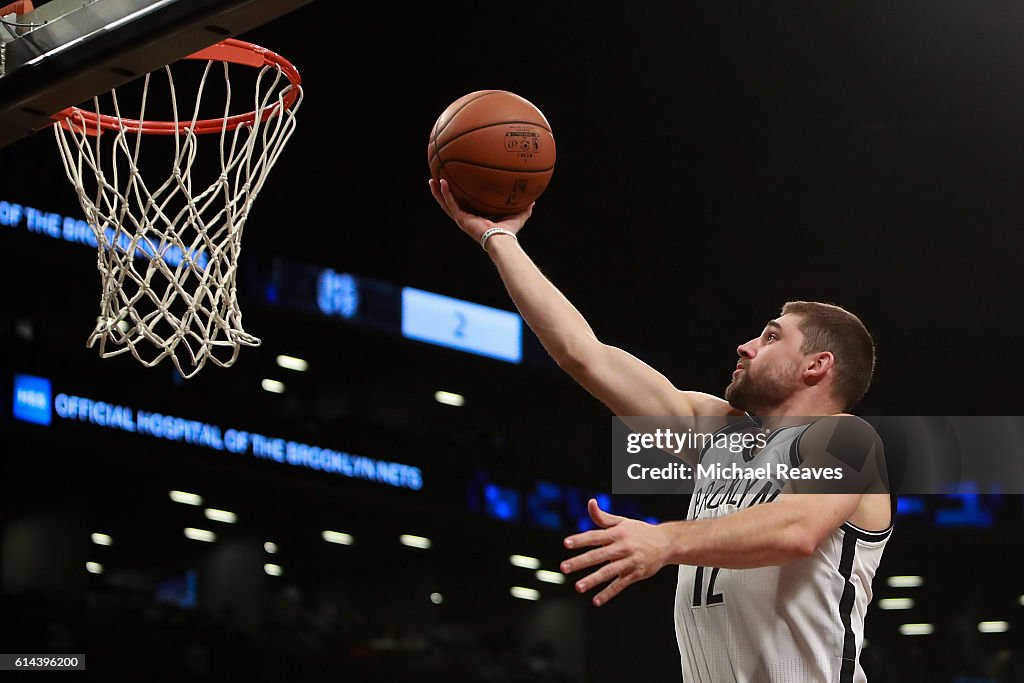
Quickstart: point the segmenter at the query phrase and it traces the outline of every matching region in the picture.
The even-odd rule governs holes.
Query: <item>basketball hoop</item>
[[[180,118],[174,74],[185,60],[165,67],[169,116],[163,120],[146,120],[147,100],[154,99],[153,72],[143,78],[138,118],[123,115],[116,88],[108,93],[113,114],[100,113],[100,97],[94,98],[92,111],[73,106],[54,115],[53,128],[64,166],[97,241],[102,290],[98,323],[86,343],[106,358],[129,352],[148,368],[169,357],[183,378],[195,375],[208,361],[227,368],[234,363],[242,346],[259,346],[260,340],[244,331],[236,293],[237,265],[244,225],[257,194],[295,128],[295,115],[303,97],[300,74],[291,63],[273,52],[241,40],[228,39],[185,58],[200,63],[195,102],[190,117]],[[240,65],[255,78],[252,111],[232,114],[230,65]],[[144,181],[139,162],[143,146],[151,158],[160,150],[149,150],[158,136],[168,141],[165,152],[170,158],[170,174],[154,182]],[[217,100],[216,116],[200,119],[200,108],[215,71],[223,71],[224,106]],[[197,161],[201,137],[219,141],[219,158],[208,170],[215,178],[206,185]],[[153,157],[150,174],[162,160]],[[193,172],[200,181],[193,187]]]

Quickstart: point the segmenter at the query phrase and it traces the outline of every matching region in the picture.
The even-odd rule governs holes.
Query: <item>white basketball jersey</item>
[[[745,569],[679,566],[675,605],[675,628],[681,659],[683,680],[687,683],[860,683],[867,681],[859,662],[866,612],[872,597],[872,582],[892,527],[882,532],[868,532],[846,522],[822,542],[811,556],[784,565]],[[769,503],[783,490],[784,480],[697,479],[687,519],[714,519],[753,505]],[[701,464],[739,465],[745,467],[767,467],[769,473],[776,472],[775,463],[798,466],[798,439],[808,425],[781,428],[771,435],[766,446],[755,454],[730,452],[727,448],[710,448],[701,456]],[[724,431],[751,430],[754,423],[731,426]]]

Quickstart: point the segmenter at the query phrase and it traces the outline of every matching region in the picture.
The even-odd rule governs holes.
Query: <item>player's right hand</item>
[[[531,215],[534,203],[531,203],[523,212],[502,217],[500,221],[495,222],[487,218],[464,211],[452,194],[446,180],[435,181],[431,179],[429,184],[432,195],[448,216],[452,218],[462,230],[477,242],[487,230],[493,227],[500,227],[515,233],[519,232]]]

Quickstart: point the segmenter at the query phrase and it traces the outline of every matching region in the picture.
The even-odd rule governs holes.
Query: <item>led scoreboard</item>
[[[347,324],[371,328],[417,341],[514,364],[529,363],[548,364],[549,360],[533,336],[524,334],[524,322],[518,313],[411,287],[404,287],[370,278],[319,267],[275,259],[267,265],[250,264],[248,294],[260,294],[266,304],[292,308]]]

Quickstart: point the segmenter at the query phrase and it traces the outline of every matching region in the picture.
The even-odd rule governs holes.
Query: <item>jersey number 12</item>
[[[716,567],[712,568],[709,576],[705,601],[702,606],[701,600],[703,589],[705,567],[701,566],[695,566],[695,572],[693,598],[693,607],[709,606],[723,603],[724,599],[722,593],[715,593],[715,583],[719,573],[720,569]]]

